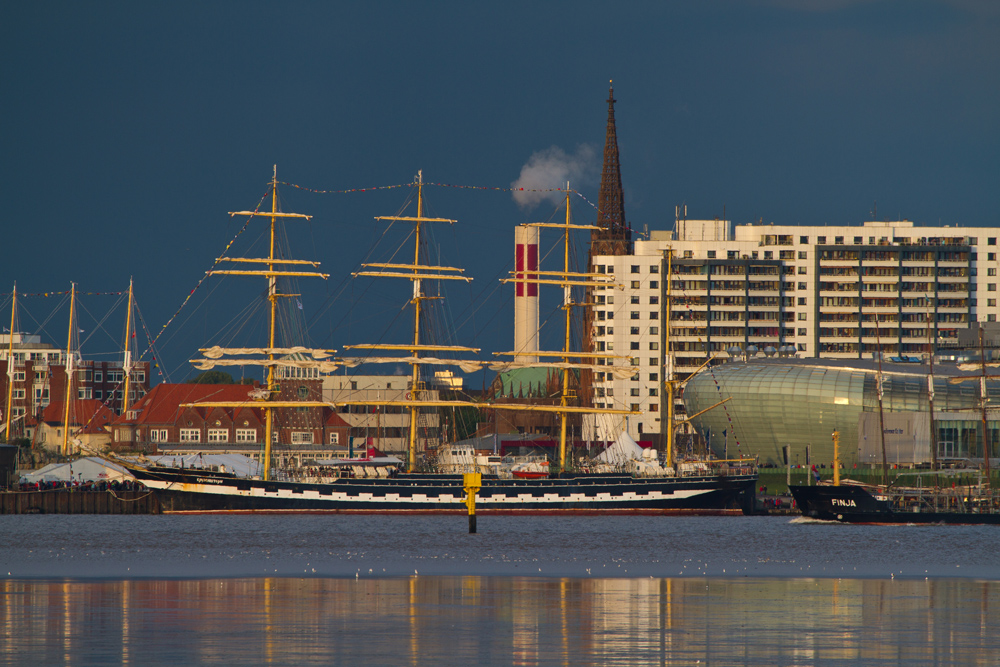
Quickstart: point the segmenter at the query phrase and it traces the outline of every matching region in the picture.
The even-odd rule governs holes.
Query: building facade
[[[41,341],[40,336],[16,333],[0,335],[0,368],[6,368],[8,373],[0,373],[0,409],[6,410],[7,391],[12,387],[11,414],[12,421],[10,439],[34,436],[33,425],[41,422],[44,409],[51,404],[59,403],[64,405],[66,389],[66,352]],[[75,352],[72,367],[75,374],[72,386],[74,405],[86,406],[91,404],[75,402],[93,400],[120,415],[123,409],[124,375],[123,362],[84,360]],[[129,391],[130,404],[148,393],[150,362],[135,362],[133,366]],[[92,415],[74,415],[75,419],[87,423]],[[13,364],[8,366],[8,356],[12,356]],[[0,423],[5,423],[6,414]]]
[[[676,220],[675,231],[653,231],[647,240],[635,241],[632,255],[593,257],[591,270],[616,275],[617,287],[595,291],[595,315],[591,332],[594,350],[621,353],[638,372],[629,380],[618,380],[608,373],[595,372],[593,395],[596,406],[641,409],[642,417],[592,423],[597,438],[608,439],[624,427],[633,438],[662,433],[662,383],[668,373],[681,380],[699,368],[710,356],[740,355],[756,349],[768,354],[837,359],[862,359],[880,351],[889,356],[919,356],[954,343],[971,323],[997,321],[998,228],[917,227],[911,221],[867,222],[859,226],[809,226],[737,225],[718,220]],[[666,354],[668,305],[670,355]],[[669,252],[671,279],[664,282]]]
[[[403,406],[340,405],[345,402],[390,401],[406,401],[412,398],[411,377],[401,375],[350,375],[326,375],[322,381],[322,395],[324,400],[337,404],[340,417],[350,425],[351,444],[355,447],[373,446],[384,453],[405,457],[409,448],[409,434],[410,418],[409,409]],[[440,417],[437,411],[427,409],[418,414],[417,449],[418,454],[437,447],[441,440]],[[424,399],[434,401],[439,399],[439,390],[433,382],[419,395]],[[441,375],[444,389],[454,390],[454,375]]]

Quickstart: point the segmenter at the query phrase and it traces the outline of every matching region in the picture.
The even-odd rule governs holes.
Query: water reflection
[[[996,610],[1000,601],[1000,583],[967,580],[708,579],[559,579],[463,576],[416,577],[387,579],[265,578],[186,580],[69,581],[1,581],[3,634],[0,640],[0,661],[6,664],[68,664],[118,663],[126,665],[180,663],[350,664],[683,665],[745,665],[768,664],[799,665],[997,665],[1000,631]]]

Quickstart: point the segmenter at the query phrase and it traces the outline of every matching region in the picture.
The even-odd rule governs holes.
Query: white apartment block
[[[680,380],[698,368],[710,354],[725,360],[736,350],[804,357],[867,358],[880,350],[888,356],[919,356],[957,341],[959,331],[975,321],[997,321],[998,228],[915,226],[911,221],[867,222],[859,226],[737,225],[718,220],[677,220],[676,231],[652,231],[649,240],[635,241],[633,255],[593,257],[593,271],[615,274],[618,287],[595,290],[595,348],[626,356],[638,372],[629,380],[617,380],[609,373],[595,373],[594,398],[596,406],[639,409],[643,416],[629,418],[627,429],[632,437],[661,433],[663,372],[670,369]],[[670,296],[670,357],[665,354],[667,305],[666,254],[672,250]],[[594,438],[613,439],[625,423],[595,424]]]

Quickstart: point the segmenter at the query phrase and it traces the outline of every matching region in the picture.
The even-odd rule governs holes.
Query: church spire
[[[624,202],[614,111],[613,83],[609,85],[608,114],[601,183],[598,202],[598,212],[596,224],[602,230],[591,232],[591,255],[622,255],[631,253],[631,231],[625,219]]]

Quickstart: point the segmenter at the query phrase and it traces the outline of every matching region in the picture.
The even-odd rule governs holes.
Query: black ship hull
[[[156,494],[165,513],[301,512],[306,513],[466,513],[462,475],[401,475],[389,478],[343,478],[321,483],[288,482],[238,478],[230,474],[192,469],[129,468],[133,475]],[[667,478],[636,478],[626,475],[584,475],[528,480],[484,477],[475,501],[477,514],[617,513],[622,514],[735,514],[752,512],[756,472],[738,475]]]
[[[858,485],[824,486],[793,486],[789,487],[798,507],[804,516],[820,520],[859,524],[1000,524],[1000,512],[993,512],[982,506],[975,506],[966,499],[962,501],[950,495],[936,497],[931,493],[907,493],[896,491],[890,494],[868,487]]]

